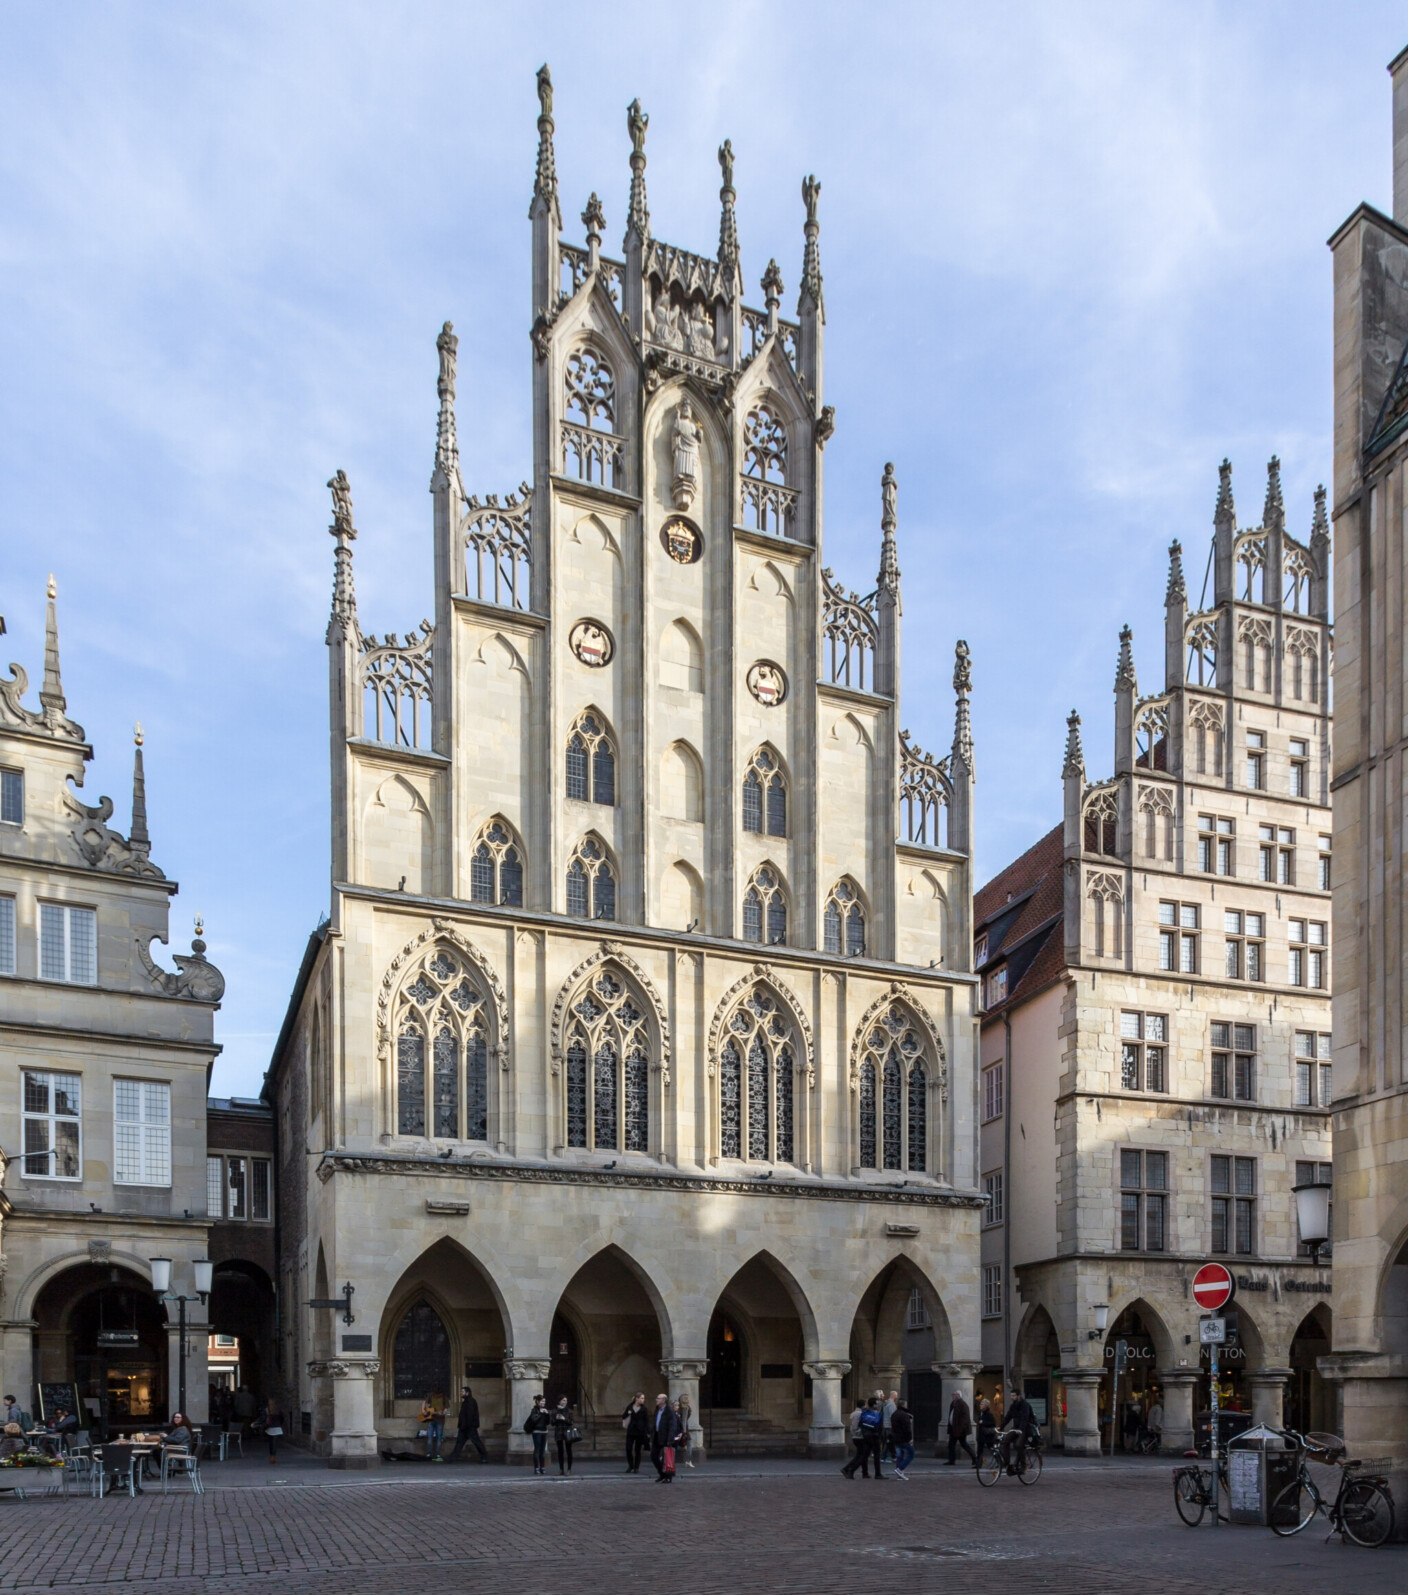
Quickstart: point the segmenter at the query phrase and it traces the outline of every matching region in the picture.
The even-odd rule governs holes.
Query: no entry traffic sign
[[[1202,1266],[1195,1275],[1192,1285],[1192,1293],[1197,1306],[1206,1311],[1216,1311],[1225,1306],[1235,1295],[1235,1282],[1229,1270],[1221,1263],[1209,1263]]]

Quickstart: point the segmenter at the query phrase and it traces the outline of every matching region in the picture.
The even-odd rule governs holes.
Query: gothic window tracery
[[[754,752],[745,771],[742,790],[742,824],[745,832],[781,837],[787,836],[787,783],[777,755],[764,746]]]
[[[859,1071],[860,1167],[922,1173],[927,1171],[929,1080],[928,1061],[922,1031],[903,1002],[893,1002],[869,1022]]]
[[[1291,695],[1296,699],[1314,703],[1319,701],[1318,680],[1319,649],[1314,633],[1298,628],[1287,628],[1286,652],[1290,665],[1290,681]]]
[[[562,474],[618,489],[625,487],[625,442],[615,432],[616,382],[609,363],[593,349],[583,347],[569,355],[564,368],[564,418],[562,422]]]
[[[457,530],[464,550],[466,587],[474,581],[473,594],[479,601],[521,610],[527,609],[530,596],[531,562],[531,488],[525,483],[501,505],[497,494],[489,494],[484,502],[471,496]]]
[[[743,940],[777,946],[786,943],[788,912],[786,892],[778,872],[768,864],[755,870],[744,893],[743,906]]]
[[[398,1134],[443,1139],[487,1140],[489,1022],[487,1001],[468,961],[455,950],[440,947],[429,950],[399,995],[394,1027],[396,1039],[396,1120]]]
[[[935,848],[943,846],[940,830],[940,813],[947,805],[951,790],[946,759],[935,759],[911,742],[907,731],[900,731],[900,830],[902,838],[908,843]]]
[[[405,747],[429,749],[431,745],[432,662],[431,651],[433,627],[424,621],[420,634],[408,633],[403,644],[389,633],[381,643],[374,637],[364,638],[360,665],[363,688],[364,733],[375,740]]]
[[[1307,551],[1287,541],[1284,549],[1283,560],[1283,607],[1290,612],[1298,614],[1305,613],[1308,605],[1310,583],[1313,573],[1313,564]]]
[[[1214,620],[1201,620],[1190,627],[1187,636],[1188,652],[1187,681],[1191,684],[1210,687],[1217,685],[1217,629]]]
[[[1087,894],[1092,906],[1092,946],[1094,957],[1123,957],[1124,898],[1122,885],[1118,877],[1107,874],[1096,874],[1090,878]]]
[[[1145,709],[1139,714],[1136,726],[1136,764],[1140,767],[1159,770],[1168,770],[1169,712],[1166,704],[1156,704]]]
[[[589,835],[577,845],[568,867],[566,879],[566,911],[570,916],[600,920],[614,920],[616,916],[617,875],[603,843]]]
[[[1172,862],[1174,855],[1174,807],[1168,792],[1162,787],[1141,788],[1139,803],[1144,828],[1143,850],[1146,857]]]
[[[875,652],[878,645],[878,625],[874,613],[874,595],[862,598],[835,583],[831,570],[825,568],[822,572],[823,588],[823,633],[828,681],[865,691],[874,691],[873,673]]]
[[[1195,701],[1190,711],[1193,770],[1195,774],[1210,774],[1219,778],[1223,772],[1223,727],[1221,711],[1216,705]]]
[[[795,493],[787,487],[788,464],[788,445],[785,424],[768,404],[759,404],[747,414],[743,432],[742,509],[744,524],[766,532],[786,536],[795,504]]]
[[[566,795],[569,799],[614,805],[616,800],[616,758],[614,744],[604,718],[596,710],[587,710],[578,716],[568,737],[566,756]]]
[[[824,948],[826,952],[854,957],[864,957],[866,949],[866,923],[865,912],[858,888],[848,877],[843,877],[833,887],[828,897],[824,912]]]
[[[498,904],[506,906],[523,906],[523,858],[520,846],[506,824],[495,818],[481,829],[470,859],[470,901],[478,903]]]
[[[637,1001],[618,971],[604,966],[594,974],[571,1005],[566,1036],[565,1103],[568,1147],[646,1152],[649,1148],[649,1083],[652,1049],[643,1003]]]
[[[1244,685],[1250,691],[1272,692],[1272,632],[1269,622],[1260,618],[1244,616],[1239,623],[1238,636],[1243,655]]]
[[[1265,580],[1266,542],[1264,536],[1248,536],[1239,542],[1236,553],[1236,562],[1242,578],[1242,590],[1240,597],[1242,601],[1260,604],[1265,603]]]
[[[1115,856],[1118,852],[1118,811],[1117,802],[1113,792],[1106,791],[1099,794],[1088,803],[1084,816],[1084,847],[1086,852]]]
[[[720,1156],[763,1162],[791,1162],[795,1161],[794,1088],[799,1049],[793,1020],[782,1001],[761,981],[745,994],[729,1019],[719,1058],[720,1104]]]

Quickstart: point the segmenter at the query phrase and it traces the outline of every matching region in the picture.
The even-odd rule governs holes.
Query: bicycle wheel
[[[1302,1476],[1288,1484],[1277,1496],[1271,1506],[1270,1523],[1274,1533],[1281,1537],[1290,1537],[1300,1532],[1310,1523],[1320,1505],[1320,1500],[1309,1480]]]
[[[1039,1481],[1042,1473],[1043,1464],[1041,1452],[1030,1448],[1026,1453],[1022,1467],[1018,1475],[1021,1483],[1025,1485],[1032,1485]]]
[[[1205,1509],[1205,1495],[1204,1482],[1197,1468],[1178,1469],[1174,1477],[1176,1510],[1182,1521],[1190,1527],[1196,1527],[1201,1523]]]
[[[1368,1548],[1378,1547],[1391,1536],[1394,1525],[1394,1509],[1392,1500],[1385,1489],[1367,1480],[1357,1480],[1346,1487],[1339,1504],[1341,1526],[1346,1536],[1356,1544]]]
[[[980,1485],[987,1487],[993,1486],[1002,1475],[1003,1467],[1000,1450],[995,1447],[989,1447],[981,1453],[976,1471]]]

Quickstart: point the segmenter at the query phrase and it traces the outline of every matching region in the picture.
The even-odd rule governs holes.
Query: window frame
[[[8,893],[0,893],[0,976],[15,976],[18,971],[18,912],[16,895]]]
[[[1239,1154],[1209,1152],[1207,1170],[1209,1255],[1223,1257],[1256,1257],[1260,1255],[1258,1230],[1260,1187],[1259,1158]],[[1226,1164],[1228,1185],[1223,1191],[1216,1188],[1215,1179],[1218,1163]],[[1241,1174],[1248,1167],[1251,1171],[1251,1189],[1247,1193],[1240,1189]],[[1220,1248],[1216,1243],[1220,1224],[1227,1244]],[[1245,1219],[1248,1243],[1244,1248],[1240,1243]]]
[[[1331,1033],[1295,1030],[1293,1055],[1295,1107],[1330,1112],[1333,1095]]]
[[[1245,761],[1245,789],[1249,791],[1266,791],[1266,779],[1268,748],[1266,732],[1250,727],[1246,732],[1244,749]]]
[[[20,1071],[21,1148],[18,1159],[22,1179],[73,1184],[83,1181],[83,1138],[82,1125],[83,1083],[81,1074],[70,1070],[41,1069],[24,1066]],[[59,1155],[58,1129],[60,1124],[75,1126],[77,1141],[77,1171],[71,1175],[52,1172]],[[60,1114],[55,1109],[56,1081],[73,1081],[77,1089],[78,1105],[76,1112]],[[31,1078],[45,1080],[47,1107],[43,1112],[26,1107],[28,1083]],[[32,1122],[45,1124],[47,1128],[47,1149],[43,1152],[27,1150],[27,1126]],[[51,1172],[43,1173],[34,1172],[29,1167],[30,1157],[46,1157]]]
[[[207,1210],[210,1201],[212,1164],[220,1164],[221,1210],[219,1214],[207,1214],[211,1222],[225,1222],[255,1225],[273,1225],[273,1180],[272,1155],[246,1149],[236,1149],[207,1151]],[[238,1159],[244,1166],[245,1213],[240,1215],[233,1212],[230,1200],[231,1182],[230,1164]],[[255,1169],[261,1165],[266,1171],[265,1191],[267,1212],[262,1218],[256,1211],[257,1177]]]
[[[1005,1169],[999,1168],[985,1173],[982,1177],[984,1204],[981,1228],[999,1227],[1005,1223]]]
[[[172,1082],[132,1076],[113,1076],[113,1146],[112,1175],[114,1185],[155,1189],[173,1189]],[[136,1127],[139,1132],[138,1141],[137,1177],[124,1177],[122,1172],[125,1153],[120,1147],[120,1129],[123,1125]],[[153,1172],[148,1162],[148,1138],[145,1132],[150,1129],[164,1129],[165,1148],[164,1153],[165,1178],[146,1177]],[[136,1120],[123,1116],[120,1110],[120,1093],[123,1086],[138,1086],[140,1093],[141,1114]],[[166,1113],[165,1121],[147,1119],[148,1091],[155,1091],[164,1094]]]
[[[1201,927],[1200,904],[1169,900],[1158,900],[1159,972],[1180,975],[1198,975],[1201,967],[1200,937]],[[1172,918],[1166,917],[1168,911],[1172,911]]]
[[[1005,1084],[1005,1060],[999,1060],[982,1068],[982,1123],[989,1123],[1004,1116],[1006,1099]]]
[[[1224,978],[1249,983],[1266,983],[1266,916],[1264,911],[1224,907]]]
[[[1002,1264],[982,1264],[982,1288],[981,1317],[985,1320],[1000,1319],[1003,1315],[1003,1293]]]
[[[0,824],[13,826],[21,830],[25,824],[26,796],[25,773],[23,769],[3,764],[0,768]]]
[[[1165,1095],[1169,1094],[1169,1015],[1139,1010],[1120,1010],[1120,1091]],[[1158,1053],[1157,1067],[1162,1084],[1149,1085],[1151,1052]],[[1128,1066],[1132,1058],[1135,1084],[1128,1084]],[[1150,1034],[1151,1029],[1158,1030],[1156,1035]]]
[[[1170,1149],[1120,1145],[1116,1170],[1119,1204],[1117,1208],[1118,1235],[1115,1250],[1122,1252],[1140,1252],[1165,1253],[1169,1252],[1169,1197],[1172,1193],[1169,1172]],[[1155,1245],[1149,1241],[1150,1219],[1153,1213],[1158,1213],[1159,1242]],[[1162,1175],[1162,1183],[1150,1183],[1150,1158],[1155,1159]],[[1126,1172],[1129,1158],[1138,1158],[1135,1183],[1129,1183]],[[1127,1219],[1133,1214],[1135,1244],[1129,1244]]]
[[[96,906],[69,903],[50,899],[39,899],[36,932],[38,957],[37,964],[39,978],[47,983],[96,987],[98,983],[98,917]],[[92,929],[91,951],[92,957],[92,978],[81,979],[74,976],[74,942],[73,929],[76,915],[87,915]],[[63,927],[62,958],[64,972],[60,976],[45,972],[45,918],[50,913],[60,914]]]

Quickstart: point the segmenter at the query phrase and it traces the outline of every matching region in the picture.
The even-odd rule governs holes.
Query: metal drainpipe
[[[1012,1283],[1011,1276],[1011,1124],[1013,1100],[1012,1085],[1012,1053],[1010,1011],[1004,1007],[1004,1128],[1003,1201],[1003,1310],[1002,1321],[1004,1342],[1003,1353],[1003,1411],[1005,1420],[1008,1394],[1012,1387],[1011,1340],[1010,1332]]]

